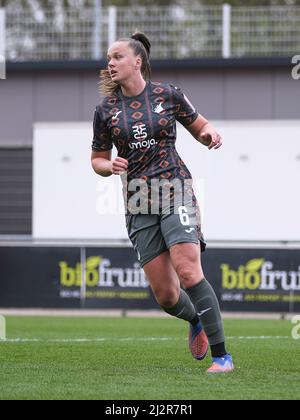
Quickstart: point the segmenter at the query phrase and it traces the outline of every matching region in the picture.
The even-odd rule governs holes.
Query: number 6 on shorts
[[[180,220],[183,226],[189,226],[190,224],[190,219],[189,217],[187,208],[184,206],[180,206],[178,210],[180,218]]]

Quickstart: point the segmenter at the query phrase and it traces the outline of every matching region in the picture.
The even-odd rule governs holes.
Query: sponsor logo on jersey
[[[137,140],[143,140],[147,139],[148,136],[147,132],[147,128],[145,124],[140,124],[132,127],[134,135],[134,138]]]
[[[146,148],[149,149],[153,146],[157,145],[157,141],[154,139],[150,139],[152,140],[146,140],[138,142],[135,142],[129,143],[129,147],[133,150],[142,149]]]
[[[145,149],[145,148],[149,149],[153,146],[157,145],[157,141],[154,139],[147,139],[148,135],[147,130],[147,128],[145,124],[139,124],[132,127],[134,135],[134,139],[139,141],[129,143],[129,147],[133,150],[141,149]]]

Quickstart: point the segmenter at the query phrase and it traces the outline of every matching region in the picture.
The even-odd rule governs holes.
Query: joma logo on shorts
[[[157,145],[157,143],[155,139],[151,139],[151,140],[140,141],[140,142],[129,143],[129,147],[133,150],[145,148],[149,149],[153,146]]]

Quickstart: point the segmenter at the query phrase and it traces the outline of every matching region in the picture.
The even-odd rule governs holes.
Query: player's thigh
[[[182,206],[181,211],[168,213],[164,214],[161,220],[161,231],[167,246],[170,252],[170,257],[173,265],[182,285],[186,288],[188,288],[196,284],[204,278],[201,260],[201,250],[205,248],[200,222],[197,216],[197,208],[191,200],[186,206]]]
[[[180,284],[179,279],[173,266],[170,257],[169,251],[165,251],[157,257],[148,263],[143,267],[147,278],[150,283],[151,287],[156,298],[159,304],[166,307],[170,307],[174,306],[178,302],[180,291]]]
[[[153,215],[147,215],[140,214],[136,215],[128,215],[126,219],[126,225],[129,237],[132,243],[138,259],[142,267],[164,252],[168,249],[161,233],[159,216]]]

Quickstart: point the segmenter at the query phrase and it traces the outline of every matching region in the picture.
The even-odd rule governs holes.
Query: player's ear
[[[136,69],[141,68],[142,66],[142,60],[141,56],[137,56],[136,59]]]

